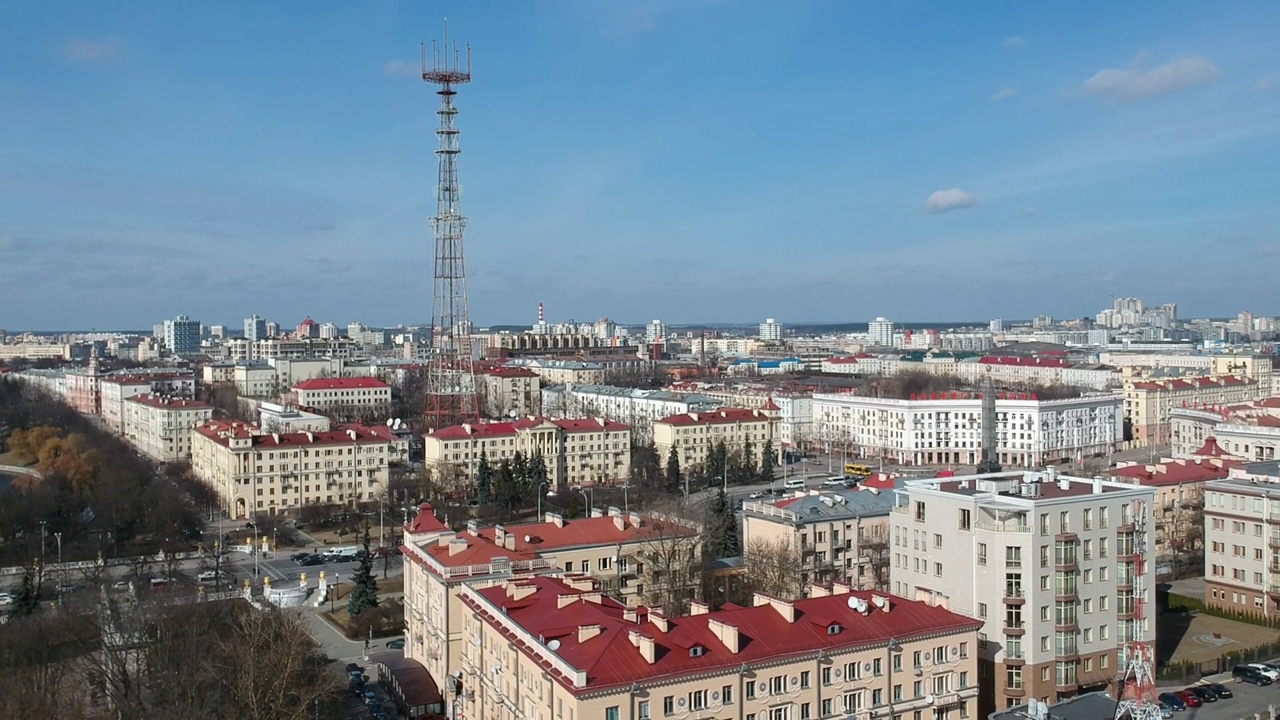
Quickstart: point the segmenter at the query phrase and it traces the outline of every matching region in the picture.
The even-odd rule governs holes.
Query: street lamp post
[[[537,522],[541,522],[543,518],[542,509],[542,505],[543,495],[542,490],[544,487],[549,488],[547,481],[541,481],[534,492],[537,496]]]
[[[63,566],[62,545],[61,540],[62,534],[60,531],[54,533],[57,540],[58,555],[59,575],[60,579],[57,594],[60,606],[61,602],[62,589],[66,582],[66,574]]]

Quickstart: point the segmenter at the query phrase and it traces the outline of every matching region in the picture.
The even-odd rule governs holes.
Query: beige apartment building
[[[630,475],[630,428],[626,425],[598,418],[584,419],[553,419],[532,416],[513,421],[456,425],[424,435],[424,463],[436,469],[455,468],[461,477],[472,478],[482,454],[492,466],[510,459],[518,452],[528,458],[541,454],[546,466],[551,489],[562,489],[576,485],[614,484],[626,481]]]
[[[195,379],[192,373],[166,373],[113,374],[101,376],[99,384],[101,397],[100,402],[100,411],[104,424],[112,431],[118,434],[125,434],[125,423],[126,401],[130,398],[141,395],[154,394],[175,397],[195,397]]]
[[[1203,456],[1217,448],[1229,456],[1243,460],[1259,462],[1280,459],[1280,397],[1267,397],[1253,402],[1222,407],[1198,406],[1173,408],[1170,413],[1172,441],[1171,447],[1173,458],[1185,458]]]
[[[387,383],[372,377],[340,377],[336,378],[313,378],[297,383],[293,388],[299,406],[335,416],[343,420],[364,419],[371,421],[381,418],[385,418],[391,407],[391,389]]]
[[[210,421],[193,429],[191,446],[192,468],[196,477],[211,484],[219,494],[226,512],[233,518],[243,518],[260,513],[275,514],[296,509],[307,504],[353,503],[374,501],[386,487],[389,463],[407,460],[408,442],[394,435],[386,426],[340,425],[328,432],[268,433],[253,425],[240,422]]]
[[[983,622],[979,654],[996,708],[1016,706],[1031,698],[1051,702],[1108,685],[1123,665],[1123,645],[1131,639],[1155,640],[1155,614],[1139,619],[1134,616],[1139,598],[1147,608],[1154,607],[1155,591],[1152,535],[1153,488],[1103,480],[1059,476],[1051,468],[1042,472],[1028,471],[906,481],[896,492],[896,503],[890,515],[892,552],[891,576],[893,592],[907,597],[926,598]]]
[[[1126,379],[1123,390],[1125,418],[1129,421],[1133,440],[1142,444],[1167,445],[1172,440],[1171,414],[1174,409],[1208,406],[1219,407],[1250,402],[1270,394],[1270,387],[1263,388],[1256,380],[1227,375],[1215,377],[1195,377],[1164,380],[1146,380]]]
[[[742,507],[742,546],[747,559],[755,552],[776,552],[783,547],[790,548],[800,556],[801,565],[800,584],[841,582],[856,589],[886,590],[889,578],[889,514],[894,502],[893,494],[872,488],[861,490],[812,490],[779,500],[746,501]]]
[[[487,587],[518,575],[569,572],[596,579],[598,588],[630,606],[662,597],[690,597],[694,573],[680,571],[695,566],[701,556],[700,526],[674,518],[620,512],[612,507],[605,513],[595,509],[590,518],[566,519],[560,514],[547,513],[543,522],[480,528],[473,522],[462,532],[453,532],[436,518],[432,507],[425,503],[404,530],[406,656],[421,663],[436,678],[444,678],[458,671],[464,641],[463,625],[467,612],[458,599],[465,586]]]
[[[487,417],[504,418],[536,415],[541,413],[541,377],[530,369],[522,367],[499,366],[480,372],[479,378],[482,395],[482,410]]]
[[[1183,566],[1202,567],[1204,546],[1204,520],[1202,514],[1205,484],[1210,481],[1227,478],[1232,469],[1241,466],[1240,461],[1228,458],[1210,458],[1176,459],[1150,464],[1136,463],[1124,464],[1106,471],[1108,479],[1124,483],[1151,487],[1154,491],[1152,515],[1155,522],[1154,543],[1154,558],[1161,563],[1177,563]]]
[[[1205,601],[1208,606],[1226,611],[1252,614],[1271,619],[1280,616],[1280,465],[1275,461],[1247,464],[1233,469],[1229,478],[1205,483]]]
[[[812,597],[787,602],[757,593],[751,607],[731,607],[712,612],[700,605],[686,617],[666,616],[660,608],[628,608],[602,595],[589,578],[520,577],[488,588],[467,587],[460,598],[466,613],[461,669],[461,693],[454,698],[457,716],[477,720],[517,717],[541,720],[652,720],[658,718],[698,718],[732,720],[804,720],[820,718],[880,717],[919,720],[958,720],[977,716],[977,629],[981,624],[942,607],[884,594],[814,587]]]
[[[124,401],[123,435],[138,451],[159,462],[178,462],[187,460],[191,457],[192,429],[212,418],[212,407],[199,401],[150,394],[132,396]]]
[[[761,451],[766,443],[771,443],[775,453],[781,452],[779,433],[779,407],[770,400],[764,407],[757,409],[736,409],[726,408],[707,412],[678,414],[656,421],[653,426],[653,440],[660,462],[665,463],[672,449],[676,449],[681,468],[685,470],[704,465],[711,450],[718,442],[722,442],[730,452],[742,449],[748,441],[754,446],[754,463],[758,466],[761,460]]]

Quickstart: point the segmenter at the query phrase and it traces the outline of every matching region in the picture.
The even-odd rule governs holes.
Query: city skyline
[[[557,318],[670,322],[863,322],[882,314],[897,322],[972,321],[1008,315],[1093,316],[1111,294],[1180,302],[1184,318],[1277,312],[1265,262],[1275,257],[1269,173],[1280,153],[1280,46],[1269,4],[1132,3],[1093,14],[1088,7],[866,8],[832,2],[742,5],[714,1],[613,5],[583,3],[345,7],[330,3],[304,12],[240,3],[214,8],[180,8],[146,1],[124,11],[73,2],[76,12],[24,5],[13,16],[27,31],[0,50],[0,89],[18,111],[0,119],[9,146],[0,150],[0,325],[14,328],[145,327],[176,314],[231,323],[269,307],[268,317],[358,318],[376,327],[429,319],[435,95],[417,76],[417,44],[438,35],[440,15],[450,16],[451,34],[475,47],[475,81],[458,94],[472,315],[478,326],[523,322],[539,301]]]

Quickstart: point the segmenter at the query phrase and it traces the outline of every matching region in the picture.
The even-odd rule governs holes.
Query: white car
[[[218,572],[211,570],[200,573],[197,578],[198,582],[202,583],[215,582],[220,578]]]
[[[1252,663],[1247,666],[1256,670],[1262,675],[1273,681],[1280,680],[1280,672],[1273,668],[1265,664],[1259,663]]]
[[[13,605],[16,601],[15,596],[10,593],[4,592],[6,593],[0,593],[0,606],[8,606]]]
[[[834,476],[824,480],[822,485],[826,487],[843,487],[848,480],[842,476]]]

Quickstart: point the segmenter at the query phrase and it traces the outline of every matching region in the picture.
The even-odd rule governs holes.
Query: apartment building
[[[194,400],[163,395],[147,394],[128,397],[123,403],[124,409],[122,432],[126,440],[142,453],[159,462],[183,462],[191,457],[192,429],[212,418],[212,407],[205,403]]]
[[[771,401],[760,409],[744,409],[724,408],[710,412],[678,414],[654,422],[653,444],[661,462],[665,463],[672,449],[676,449],[681,468],[686,469],[703,466],[715,445],[722,442],[730,451],[741,450],[749,441],[754,449],[754,462],[757,467],[762,457],[761,452],[766,444],[771,444],[775,453],[780,452],[778,406]]]
[[[433,468],[454,467],[466,477],[471,477],[482,455],[494,466],[519,452],[527,458],[541,454],[547,469],[550,488],[561,489],[569,486],[625,483],[630,475],[630,454],[631,432],[628,426],[601,418],[559,419],[532,416],[513,421],[458,425],[441,429],[424,435],[424,463]]]
[[[238,395],[245,397],[257,397],[261,398],[274,397],[285,387],[280,384],[275,368],[263,361],[244,361],[235,363],[232,369],[232,380],[236,387]]]
[[[667,389],[675,391],[690,391],[710,399],[721,407],[759,409],[771,403],[778,407],[779,435],[781,445],[785,447],[806,447],[813,438],[813,411],[812,398],[809,394],[790,391],[780,391],[775,387],[755,383],[733,384],[719,384],[694,382],[669,385]]]
[[[586,359],[566,359],[535,357],[513,357],[506,362],[507,367],[523,367],[531,370],[539,375],[543,384],[603,384],[609,382],[610,378],[618,376],[635,375],[649,372],[653,365],[651,360],[635,355],[624,354]]]
[[[694,575],[668,572],[676,562],[689,567],[701,557],[700,526],[676,518],[594,509],[589,518],[567,519],[557,513],[546,513],[543,522],[480,528],[472,521],[463,532],[454,532],[438,521],[430,504],[423,504],[404,532],[406,656],[422,663],[434,678],[446,678],[460,669],[466,611],[458,598],[466,586],[487,587],[518,575],[569,572],[597,580],[597,589],[633,606],[664,596],[688,596],[694,589],[669,585]]]
[[[1241,461],[1218,457],[1213,458],[1175,459],[1150,464],[1126,463],[1105,471],[1106,477],[1117,482],[1152,487],[1155,493],[1152,514],[1155,524],[1153,557],[1160,563],[1177,563],[1182,566],[1201,567],[1204,547],[1204,522],[1203,518],[1204,488],[1207,482],[1228,477],[1232,469],[1241,466]]]
[[[341,419],[362,419],[371,420],[386,416],[391,406],[391,390],[389,385],[373,377],[328,377],[305,380],[296,384],[293,389],[299,406],[336,416]]]
[[[1125,418],[1129,423],[1133,440],[1142,444],[1164,445],[1172,442],[1171,425],[1172,411],[1176,408],[1209,406],[1218,407],[1250,402],[1270,395],[1270,386],[1263,390],[1258,381],[1229,375],[1214,377],[1193,377],[1163,380],[1146,380],[1126,379],[1123,390]]]
[[[897,399],[838,394],[816,394],[812,397],[816,441],[846,449],[859,457],[884,459],[903,464],[975,464],[981,460],[983,428],[982,398],[979,393],[947,392]],[[997,456],[1002,465],[1030,467],[1068,459],[1075,460],[1110,453],[1123,438],[1122,398],[1112,393],[1087,394],[1081,397],[1061,400],[1039,400],[1034,393],[1000,393],[995,400]]]
[[[259,427],[266,432],[278,433],[301,432],[325,432],[331,429],[332,421],[326,416],[301,410],[292,406],[262,401],[256,403]]]
[[[706,412],[719,407],[719,402],[702,394],[598,385],[558,384],[541,390],[543,412],[550,417],[600,417],[628,425],[636,442],[645,443],[653,440],[653,422],[673,415],[694,412]]]
[[[1120,386],[1122,375],[1116,368],[1101,364],[1076,362],[1059,356],[1021,356],[977,355],[965,352],[966,348],[958,347],[946,350],[912,353],[908,355],[874,355],[865,353],[846,357],[835,357],[822,361],[823,372],[863,375],[879,375],[890,376],[907,372],[922,372],[927,374],[952,376],[966,383],[977,384],[988,380],[999,384],[1022,385],[1065,385],[1093,390],[1105,390]]]
[[[195,381],[194,374],[189,372],[152,372],[150,373],[131,373],[103,375],[99,378],[100,404],[101,416],[105,425],[114,432],[120,434],[125,433],[125,402],[132,397],[149,394],[183,398],[193,398],[195,393]]]
[[[747,501],[742,504],[742,546],[748,557],[757,547],[792,547],[801,557],[802,584],[840,582],[857,589],[887,590],[889,575],[889,514],[894,502],[893,494],[872,488],[867,490],[810,491],[776,501]]]
[[[1280,397],[1270,397],[1248,403],[1221,407],[1200,406],[1176,407],[1170,410],[1171,447],[1173,458],[1187,458],[1202,456],[1216,447],[1229,456],[1256,462],[1280,459]]]
[[[191,446],[192,468],[196,477],[211,484],[218,493],[226,511],[232,518],[243,518],[260,513],[274,514],[295,510],[306,504],[349,504],[374,501],[387,485],[389,463],[407,460],[409,442],[398,437],[386,426],[340,425],[328,432],[267,433],[256,426],[240,422],[210,421],[193,429]]]
[[[482,410],[487,417],[502,418],[536,415],[541,413],[541,378],[532,369],[521,367],[498,366],[478,372],[479,386],[481,390]]]
[[[1233,468],[1228,478],[1209,482],[1204,485],[1205,582],[1205,604],[1220,610],[1258,615],[1270,619],[1280,616],[1280,462],[1268,461]]]
[[[940,607],[888,595],[816,588],[814,596],[789,602],[757,594],[751,607],[731,607],[711,612],[704,605],[685,617],[669,617],[657,608],[628,608],[601,595],[588,578],[519,578],[487,588],[467,587],[460,598],[467,616],[457,715],[480,720],[513,717],[569,719],[637,720],[668,717],[791,720],[840,717],[973,718],[977,710],[977,622]]]
[[[1139,555],[1151,558],[1154,489],[1104,480],[1059,476],[1051,468],[1042,472],[1009,472],[975,476],[909,480],[898,490],[890,518],[892,592],[908,597],[927,598],[983,622],[980,651],[984,677],[992,680],[995,707],[1009,707],[1033,698],[1048,702],[1107,685],[1123,664],[1122,645],[1132,639],[1155,641],[1154,615],[1135,620],[1135,603],[1140,599],[1149,609],[1155,602],[1154,561],[1137,562]]]

